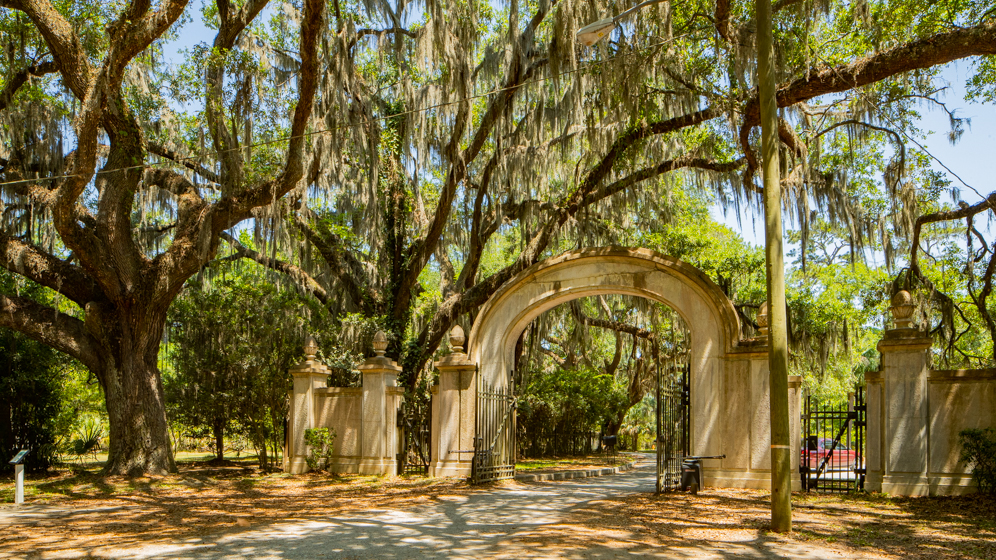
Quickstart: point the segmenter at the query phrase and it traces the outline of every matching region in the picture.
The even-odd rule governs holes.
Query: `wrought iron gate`
[[[514,395],[514,387],[511,374],[506,387],[494,387],[484,382],[478,374],[477,390],[476,431],[474,456],[471,479],[473,483],[478,483],[513,478],[515,473],[516,443],[516,399]]]
[[[690,410],[689,367],[686,356],[684,360],[671,362],[667,367],[658,367],[656,396],[657,408],[657,474],[656,489],[657,493],[674,491],[680,488],[682,460],[690,454]]]
[[[431,400],[423,395],[406,394],[398,413],[398,428],[400,432],[400,450],[398,458],[398,469],[400,475],[418,475],[427,476],[430,458],[431,432]]]
[[[849,399],[848,403],[836,406],[821,404],[814,396],[805,397],[802,425],[803,436],[801,448],[800,470],[803,489],[830,492],[846,492],[863,489],[865,477],[864,446],[866,419],[866,407],[863,388],[858,387]]]

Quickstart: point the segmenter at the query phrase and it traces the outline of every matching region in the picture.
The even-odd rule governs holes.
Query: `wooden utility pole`
[[[765,211],[767,296],[769,323],[769,342],[771,462],[771,529],[776,532],[791,532],[791,454],[793,449],[790,443],[788,395],[788,360],[782,224],[781,215],[781,189],[778,150],[776,88],[773,42],[771,0],[756,0],[758,60],[757,64],[762,136],[762,170]]]

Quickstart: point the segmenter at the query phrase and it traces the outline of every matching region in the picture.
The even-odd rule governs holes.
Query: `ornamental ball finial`
[[[374,336],[373,341],[373,347],[377,357],[383,357],[388,345],[388,341],[386,335],[383,331],[379,330]]]
[[[311,335],[308,335],[305,342],[304,348],[305,356],[306,360],[315,360],[318,348],[315,338]]]
[[[464,344],[466,340],[465,333],[461,326],[457,325],[451,329],[449,337],[450,345],[454,353],[462,353],[464,350]]]
[[[912,316],[915,308],[911,294],[905,290],[899,290],[891,299],[891,304],[890,311],[892,315],[897,329],[912,327]]]

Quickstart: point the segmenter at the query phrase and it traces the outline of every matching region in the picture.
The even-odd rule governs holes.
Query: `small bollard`
[[[30,450],[22,450],[9,462],[15,466],[15,505],[21,505],[24,501],[24,460]]]

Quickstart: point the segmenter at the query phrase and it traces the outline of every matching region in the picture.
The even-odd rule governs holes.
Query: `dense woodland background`
[[[734,302],[746,336],[755,334],[757,309],[765,299],[764,252],[709,216],[711,207],[760,213],[753,3],[724,0],[657,4],[637,13],[607,40],[589,49],[574,41],[577,28],[630,6],[592,2],[306,1],[105,2],[0,0],[0,64],[5,75],[0,110],[0,449],[35,448],[34,467],[105,448],[108,473],[154,473],[174,470],[173,453],[181,446],[253,449],[263,467],[273,467],[282,444],[289,366],[300,359],[305,335],[315,334],[335,385],[353,385],[376,330],[385,330],[410,398],[424,398],[433,381],[432,360],[448,351],[444,336],[455,323],[469,330],[477,310],[502,283],[535,262],[574,248],[608,245],[647,247],[684,260],[704,270]],[[983,1],[876,1],[780,0],[774,3],[786,235],[791,244],[788,298],[792,373],[803,375],[810,393],[840,401],[876,364],[890,296],[901,288],[915,294],[918,325],[936,338],[934,360],[942,366],[992,365],[996,332],[991,296],[996,252],[990,227],[996,192],[967,205],[954,178],[934,170],[916,124],[923,110],[946,110],[941,72],[947,62],[968,59],[970,100],[991,106],[996,99],[996,6]],[[649,391],[656,368],[674,359],[688,327],[665,306],[627,296],[580,299],[545,313],[523,335],[517,373],[524,454],[555,453],[542,430],[567,425],[590,432],[645,434],[654,427]],[[967,124],[950,112],[952,142]],[[189,39],[196,20],[215,36]]]

